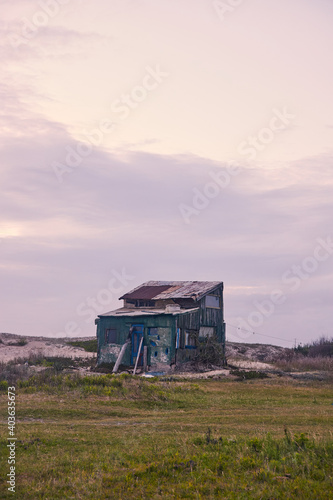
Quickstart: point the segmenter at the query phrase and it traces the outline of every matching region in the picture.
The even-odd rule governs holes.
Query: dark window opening
[[[140,299],[135,301],[135,306],[138,307],[154,307],[155,303],[154,301],[148,300],[144,300]]]
[[[150,335],[154,336],[158,334],[158,328],[156,327],[150,327],[152,328],[148,328],[148,335]]]
[[[220,308],[220,297],[217,295],[207,295],[206,298],[206,307],[211,308]]]
[[[185,348],[191,349],[195,349],[196,347],[196,336],[195,334],[188,331],[185,331]]]
[[[106,329],[105,334],[105,343],[117,343],[117,330],[114,328],[110,328],[112,329]]]

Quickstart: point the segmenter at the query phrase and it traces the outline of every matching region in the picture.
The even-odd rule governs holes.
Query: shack
[[[149,281],[144,283],[122,296],[119,300],[123,300],[123,307],[100,315],[96,318],[98,347],[97,360],[98,365],[105,363],[116,363],[121,350],[123,350],[122,365],[132,367],[136,364],[152,371],[166,371],[170,366],[190,361],[195,355],[202,342],[211,337],[221,344],[224,352],[226,331],[224,319],[223,290],[223,282],[193,281]]]

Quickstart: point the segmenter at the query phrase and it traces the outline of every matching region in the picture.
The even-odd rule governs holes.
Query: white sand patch
[[[270,370],[274,369],[274,366],[270,364],[257,361],[237,360],[232,359],[228,359],[228,365],[234,366],[241,369],[246,370],[252,370],[257,371],[257,370],[261,371]]]
[[[30,356],[55,357],[77,358],[86,359],[96,357],[96,353],[88,352],[81,348],[69,345],[65,342],[75,339],[49,339],[41,337],[27,337],[5,334],[1,334],[0,337],[3,343],[0,343],[0,362],[6,362],[16,359],[29,359]],[[22,346],[8,344],[17,342],[23,338],[26,340],[26,344]],[[84,341],[89,339],[80,339]]]

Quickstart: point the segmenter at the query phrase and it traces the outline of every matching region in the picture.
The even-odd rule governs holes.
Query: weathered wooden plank
[[[117,360],[115,364],[113,369],[113,373],[117,373],[119,366],[125,353],[126,349],[130,342],[130,338],[128,339],[127,339],[125,343],[122,347]]]

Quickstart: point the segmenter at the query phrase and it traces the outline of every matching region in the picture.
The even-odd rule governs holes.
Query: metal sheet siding
[[[160,340],[156,342],[160,359],[163,353],[163,361],[169,366],[175,356],[176,316],[164,314],[161,315],[147,316],[144,315],[132,317],[126,316],[114,317],[116,316],[103,316],[99,318],[97,327],[98,349],[98,363],[106,362],[107,363],[114,363],[116,360],[121,347],[125,342],[132,324],[141,324],[144,328],[144,343],[148,348],[148,362],[152,361],[151,356],[152,347],[150,341],[152,339],[148,334],[148,328],[158,327],[161,331]],[[117,331],[117,344],[105,344],[105,329],[115,328]],[[131,366],[131,350],[128,346],[123,359],[122,364],[126,366]],[[168,354],[165,353],[168,348]]]

